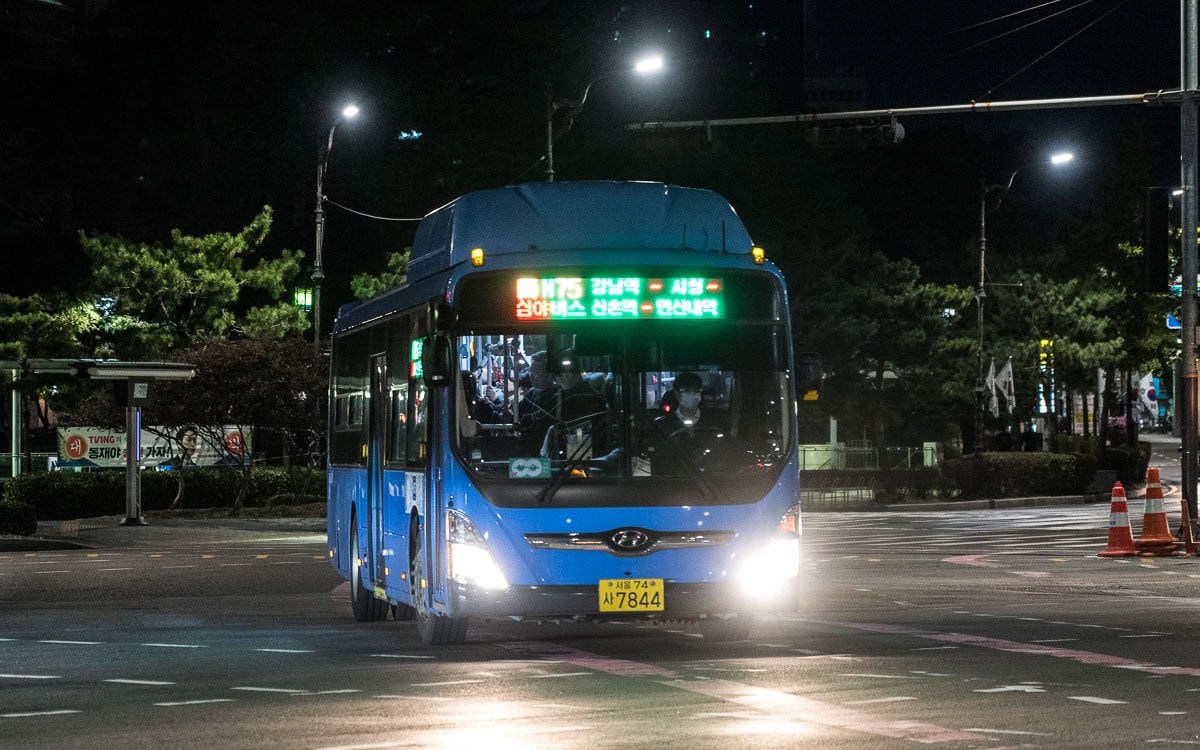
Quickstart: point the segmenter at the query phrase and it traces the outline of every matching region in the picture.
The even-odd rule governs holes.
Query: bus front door
[[[388,433],[388,418],[389,408],[387,386],[387,368],[386,353],[371,355],[370,409],[368,417],[367,480],[367,547],[365,557],[369,562],[369,577],[378,595],[383,595],[385,565],[383,532],[384,504],[387,493],[383,473]]]

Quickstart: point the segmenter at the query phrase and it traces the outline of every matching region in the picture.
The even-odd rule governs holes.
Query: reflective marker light
[[[515,298],[515,317],[520,320],[609,319],[653,318],[658,319],[719,319],[725,317],[724,283],[722,279],[699,277],[658,278],[628,277],[544,277],[540,278],[525,277],[516,279]]]
[[[476,247],[471,250],[470,256],[473,265],[477,267],[484,265],[484,250],[480,247]]]
[[[757,246],[753,246],[751,254],[755,264],[762,265],[765,260],[765,252],[763,248]]]

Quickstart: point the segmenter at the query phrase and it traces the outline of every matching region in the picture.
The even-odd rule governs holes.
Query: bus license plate
[[[631,612],[664,611],[664,579],[600,579],[599,584],[599,611],[604,612]]]

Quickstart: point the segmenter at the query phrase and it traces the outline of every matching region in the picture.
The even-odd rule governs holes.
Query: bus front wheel
[[[419,634],[424,643],[431,646],[461,644],[465,639],[467,627],[467,618],[455,618],[443,616],[432,611],[429,605],[429,586],[425,568],[425,557],[423,541],[418,524],[414,521],[411,534],[410,577],[411,595]]]
[[[363,581],[361,566],[362,562],[359,545],[356,517],[352,516],[350,528],[351,552],[352,557],[350,586],[352,610],[356,620],[360,622],[377,621],[385,619],[390,609],[388,602],[375,597],[373,592],[367,589]]]

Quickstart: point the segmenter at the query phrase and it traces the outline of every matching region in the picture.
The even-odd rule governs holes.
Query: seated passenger
[[[607,408],[604,398],[584,378],[574,351],[564,349],[560,356],[554,377],[557,387],[546,392],[549,397],[541,400],[541,405],[548,413],[552,423],[542,444],[541,455],[556,458],[587,458],[608,453]]]

